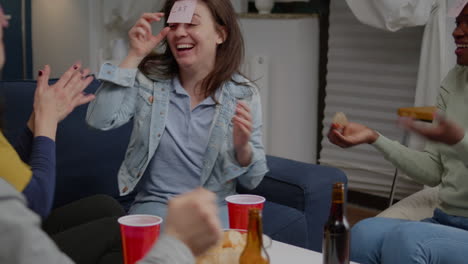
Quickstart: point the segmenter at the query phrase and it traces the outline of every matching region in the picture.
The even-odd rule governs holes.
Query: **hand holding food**
[[[223,235],[223,239],[216,245],[209,250],[203,255],[198,258],[196,264],[216,264],[220,263],[225,264],[239,264],[239,258],[246,244],[247,238],[247,233],[234,230],[226,230]]]
[[[334,116],[331,123],[336,124],[343,126],[343,127],[347,125],[348,124],[348,120],[346,116],[343,112],[337,112]]]

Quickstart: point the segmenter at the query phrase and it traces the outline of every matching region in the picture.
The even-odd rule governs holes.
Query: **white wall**
[[[88,1],[82,0],[34,0],[32,3],[32,32],[33,54],[33,72],[37,72],[43,65],[48,64],[52,66],[52,77],[58,77],[75,62],[79,60],[85,65],[89,65],[90,62],[89,35],[90,22]]]
[[[348,187],[353,190],[381,196],[388,197],[390,191],[395,169],[393,165],[385,159],[383,155],[372,146],[365,144],[345,149],[336,146],[329,142],[327,135],[333,117],[336,112],[344,112],[350,121],[360,123],[377,130],[390,139],[401,142],[403,135],[403,130],[397,126],[397,108],[413,106],[423,27],[408,28],[394,33],[381,30],[365,25],[358,21],[345,1],[331,1],[330,10],[330,22],[328,48],[327,82],[324,115],[322,149],[320,155],[320,163],[343,169],[348,177]],[[396,193],[396,198],[400,199],[420,189],[421,185],[415,183],[400,172]]]
[[[317,16],[298,19],[272,19],[242,18],[241,23],[246,49],[246,61],[255,56],[265,56],[269,61],[268,86],[260,89],[268,89],[269,101],[269,112],[263,115],[269,117],[267,121],[268,125],[267,153],[278,156],[312,163],[316,162],[317,113],[319,46],[319,20]]]
[[[268,83],[268,111],[264,115],[270,118],[264,122],[267,124],[267,149],[269,154],[307,162],[316,163],[317,111],[319,40],[318,17],[312,17],[297,19],[241,19],[241,25],[243,29],[246,47],[246,61],[256,56],[263,56],[268,59],[269,79],[264,83]],[[50,64],[53,72],[52,77],[58,77],[73,63],[78,60],[96,72],[102,59],[109,60],[109,42],[119,36],[126,38],[127,33],[118,34],[115,29],[105,32],[105,24],[102,13],[102,1],[96,0],[33,0],[32,5],[33,45],[33,65],[35,72],[45,64]],[[99,47],[107,47],[100,52]]]

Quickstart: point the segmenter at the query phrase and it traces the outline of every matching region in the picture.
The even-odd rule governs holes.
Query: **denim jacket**
[[[127,69],[119,68],[110,64],[103,64],[98,79],[104,81],[96,93],[96,99],[89,104],[86,119],[89,125],[97,129],[108,130],[118,127],[128,122],[133,118],[133,128],[129,144],[126,151],[125,157],[118,174],[118,183],[121,196],[127,194],[134,189],[150,162],[159,144],[163,132],[164,134],[172,82],[168,80],[150,79],[135,69]],[[208,146],[204,156],[201,174],[201,186],[216,193],[219,199],[223,199],[227,196],[235,193],[237,181],[247,188],[255,188],[260,182],[268,170],[262,140],[262,121],[261,106],[259,94],[255,87],[247,85],[240,85],[230,81],[224,84],[219,97],[210,131]],[[233,145],[233,126],[231,120],[235,113],[236,105],[238,100],[242,100],[250,106],[251,110],[253,129],[249,144],[252,149],[252,161],[247,167],[241,167],[237,162]],[[235,74],[234,79],[239,82],[247,82],[245,78]]]

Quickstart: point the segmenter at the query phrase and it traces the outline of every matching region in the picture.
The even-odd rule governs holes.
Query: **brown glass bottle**
[[[349,253],[350,247],[349,242],[350,240],[349,225],[345,216],[345,212],[344,183],[339,182],[333,185],[332,198],[332,202],[329,217],[324,227],[324,233],[322,245],[323,260],[323,264],[349,264]]]
[[[240,264],[270,264],[269,257],[263,245],[263,236],[262,221],[262,217],[260,209],[253,208],[255,209],[249,209],[249,222],[246,246],[241,254],[239,261]]]

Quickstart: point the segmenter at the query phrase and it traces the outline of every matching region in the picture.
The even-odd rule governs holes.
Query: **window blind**
[[[395,168],[376,150],[371,146],[367,144],[346,149],[342,149],[330,143],[326,137],[333,115],[337,112],[344,112],[350,121],[360,123],[372,128],[391,139],[401,141],[404,133],[396,124],[398,108],[413,106],[420,49],[423,27],[405,29],[395,33],[383,31],[360,23],[351,11],[344,0],[330,2],[330,18],[327,84],[326,89],[323,137],[319,163],[338,167],[345,171],[348,177],[350,189],[375,195],[388,197],[390,190]],[[420,189],[421,185],[417,184],[400,172],[395,197],[400,199]]]

